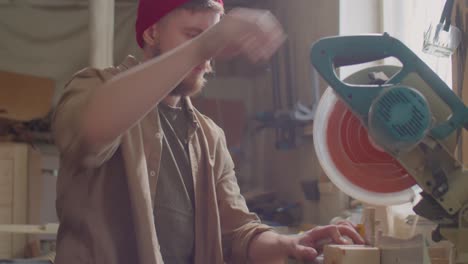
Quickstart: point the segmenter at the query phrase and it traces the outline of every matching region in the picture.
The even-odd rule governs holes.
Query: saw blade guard
[[[370,140],[366,130],[352,112],[347,109],[344,103],[340,101],[331,88],[328,88],[320,100],[314,125],[314,143],[319,161],[324,171],[329,178],[341,191],[354,198],[363,202],[376,205],[390,205],[401,204],[411,201],[415,196],[416,187],[414,179],[400,166],[398,162],[389,155],[375,146]]]

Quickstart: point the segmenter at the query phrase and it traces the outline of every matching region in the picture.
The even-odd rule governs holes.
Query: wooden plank
[[[11,258],[12,246],[12,235],[10,234],[0,234],[0,258]]]
[[[12,190],[13,182],[13,173],[14,161],[12,160],[0,160],[0,206],[6,206],[11,207],[13,200],[13,188]]]
[[[12,253],[12,234],[0,233],[0,258],[10,258]],[[0,224],[11,224],[12,222],[12,213],[11,206],[7,206],[9,207],[0,207]]]
[[[0,158],[2,158],[0,161],[0,224],[12,224],[12,219],[13,187],[14,163],[13,159],[14,157],[14,149],[13,144],[0,144]],[[12,234],[0,234],[0,258],[7,258],[11,257],[12,247]]]
[[[15,144],[6,142],[7,143],[0,143],[0,160],[13,160],[15,156]]]
[[[11,181],[13,173],[13,160],[9,159],[5,160],[6,159],[0,159],[0,185],[7,184],[11,184]]]
[[[42,205],[43,176],[42,171],[42,160],[39,152],[29,147],[27,165],[28,171],[27,176],[28,184],[27,188],[28,198],[27,210],[28,218],[26,223],[31,224],[40,224],[40,213]],[[38,238],[38,237],[34,235],[28,236],[28,241],[30,242]]]
[[[413,237],[409,239],[401,239],[387,236],[383,236],[379,238],[379,246],[381,254],[381,264],[423,264],[430,263],[430,258],[428,253],[428,249],[426,244],[426,240],[424,236],[420,234]]]
[[[375,246],[376,238],[376,209],[372,207],[365,207],[363,210],[361,223],[363,224],[364,228],[364,237],[368,245]]]
[[[357,245],[326,245],[324,251],[324,264],[360,264],[364,263],[369,264],[380,264],[380,252],[378,248],[374,247],[365,246]]]
[[[28,165],[27,161],[28,157],[28,146],[25,144],[16,144],[15,148],[14,169],[13,192],[13,196],[12,219],[14,224],[27,224],[27,205],[28,199],[27,186]],[[14,235],[12,239],[12,253],[14,257],[23,257],[26,244],[26,235]]]
[[[59,224],[55,223],[49,223],[51,224],[41,225],[13,225],[15,224],[8,225],[4,225],[0,224],[0,233],[10,233],[31,234],[52,234],[54,235],[58,233]]]
[[[0,206],[4,207],[8,207],[12,208],[13,204],[13,195],[14,191],[12,187],[13,187],[13,184],[3,184],[5,185],[0,185]]]
[[[429,251],[428,252],[431,259],[446,259],[450,258],[451,255],[450,248],[446,247],[429,247]]]
[[[34,163],[37,168],[38,173],[40,173],[40,161],[30,161],[32,156],[29,145],[18,143],[2,143],[0,146],[0,225],[22,224],[26,224],[28,220],[28,176],[30,172],[30,168]],[[20,234],[10,234],[0,233],[0,258],[9,258],[24,257],[24,252],[26,245],[26,235]]]
[[[447,241],[443,241],[431,246],[428,248],[428,252],[431,262],[431,264],[448,264],[452,263],[452,260],[454,256],[454,245]]]
[[[467,57],[468,43],[464,43],[462,42],[457,50],[452,57],[452,65],[453,87],[454,91],[460,96],[465,105],[468,104],[468,72]],[[465,0],[456,0],[454,6],[454,10],[452,19],[454,26],[458,27],[462,31],[462,35],[467,32],[467,20],[468,12]],[[463,128],[461,131],[461,145],[460,143],[461,150],[458,151],[458,155],[461,160],[462,164],[468,165],[468,133]]]
[[[428,262],[424,262],[424,257],[422,254],[422,249],[418,248],[408,247],[402,247],[400,248],[397,247],[393,248],[385,248],[381,249],[381,255],[382,257],[381,264],[425,264]]]

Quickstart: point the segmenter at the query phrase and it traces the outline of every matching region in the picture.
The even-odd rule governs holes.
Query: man
[[[60,221],[58,238],[56,264],[91,263],[168,263],[172,264],[185,263],[210,264],[225,263],[280,263],[287,257],[312,260],[319,253],[321,240],[330,238],[336,243],[344,243],[343,236],[347,236],[360,244],[362,240],[352,227],[346,225],[321,227],[297,236],[281,236],[259,222],[256,215],[249,212],[236,181],[233,163],[226,147],[223,131],[210,120],[193,108],[189,98],[203,87],[205,74],[210,71],[210,60],[215,57],[245,56],[253,62],[266,61],[282,43],[284,35],[278,23],[269,12],[245,9],[237,9],[221,18],[224,11],[222,0],[140,0],[136,30],[138,43],[143,50],[145,60],[140,64],[130,56],[120,66],[104,70],[86,69],[78,73],[67,86],[54,114],[53,129],[57,145],[61,152],[61,165],[57,190],[57,210]]]

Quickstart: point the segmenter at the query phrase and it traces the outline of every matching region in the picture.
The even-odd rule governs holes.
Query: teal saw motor
[[[428,103],[423,95],[415,89],[403,85],[399,85],[384,89],[372,102],[369,111],[368,123],[369,125],[369,131],[375,143],[391,153],[397,153],[401,151],[406,151],[417,145],[428,134],[432,121],[432,115]]]
[[[400,41],[386,34],[378,35],[341,36],[321,39],[314,44],[311,51],[311,61],[316,70],[330,86],[322,97],[318,106],[314,123],[314,143],[322,168],[333,183],[344,192],[357,199],[372,204],[386,205],[404,203],[414,198],[414,186],[420,186],[422,199],[413,209],[416,213],[438,224],[437,228],[433,233],[433,240],[437,241],[447,239],[454,243],[457,249],[457,259],[459,263],[468,263],[468,179],[468,173],[454,156],[458,131],[466,127],[468,122],[468,111],[465,105],[447,85],[422,60]],[[342,80],[338,77],[337,68],[380,60],[393,57],[401,61],[402,67],[384,65],[366,68]],[[375,76],[384,76],[387,78],[375,78]]]

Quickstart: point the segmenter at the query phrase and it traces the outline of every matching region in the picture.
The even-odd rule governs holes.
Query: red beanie
[[[166,15],[175,9],[179,7],[190,0],[139,0],[138,10],[136,24],[136,37],[139,47],[143,48],[144,44],[143,35],[144,31],[154,24]],[[223,0],[215,0],[220,3],[223,4]]]

